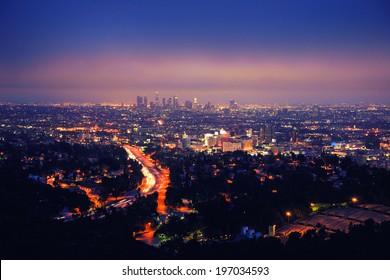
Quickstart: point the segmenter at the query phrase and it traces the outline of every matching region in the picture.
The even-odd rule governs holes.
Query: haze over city
[[[134,103],[138,95],[153,97],[156,90],[163,96],[177,95],[182,100],[198,98],[199,102],[227,103],[230,98],[239,103],[301,103],[368,102],[389,103],[390,53],[389,19],[390,5],[387,1],[211,1],[206,4],[199,1],[82,1],[3,1],[0,5],[0,34],[2,41],[0,48],[0,102],[35,102],[39,103],[56,102],[115,102]]]
[[[83,278],[74,260],[130,260],[113,264],[112,276],[150,276],[162,276],[155,267],[168,266],[156,260],[169,260],[181,272],[181,260],[191,260],[184,276],[253,278],[272,274],[275,279],[318,276],[354,279],[381,278],[386,267],[385,261],[390,259],[390,91],[390,2],[386,0],[209,0],[113,0],[66,0],[2,0],[0,4],[0,206],[0,260],[69,260],[56,270],[54,265],[19,263],[8,272],[19,278],[48,279],[40,275],[51,269],[50,277],[67,271]],[[318,260],[330,260],[334,262],[289,263],[293,268],[280,266],[287,276],[278,275],[276,264],[251,260]],[[99,269],[82,265],[90,279],[107,279],[108,264],[99,263]],[[349,266],[339,260],[377,260],[369,265]],[[133,269],[140,259],[144,269]],[[174,279],[173,268],[166,275]]]

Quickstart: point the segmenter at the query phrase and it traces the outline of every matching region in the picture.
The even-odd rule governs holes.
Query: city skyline
[[[97,2],[41,1],[30,3],[26,1],[6,1],[1,4],[0,34],[4,39],[0,49],[0,102],[25,102],[48,103],[52,102],[135,103],[136,96],[149,96],[151,102],[156,91],[167,97],[179,96],[181,102],[197,97],[200,103],[227,103],[230,98],[241,104],[278,104],[358,102],[389,103],[390,73],[389,3],[380,0],[367,2],[363,1],[302,1],[270,3],[266,1],[214,1],[206,5],[195,1],[170,1],[166,3],[151,1],[147,4],[139,2],[116,1],[112,3]]]

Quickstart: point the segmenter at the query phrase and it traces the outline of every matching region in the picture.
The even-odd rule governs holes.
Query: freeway
[[[166,194],[169,183],[169,169],[158,166],[153,159],[149,155],[145,155],[139,147],[127,145],[123,145],[123,147],[127,153],[129,158],[135,160],[141,164],[144,177],[139,188],[128,192],[119,197],[119,201],[110,204],[106,207],[118,207],[123,208],[135,201],[137,195],[140,194],[145,196],[156,192],[158,193],[157,204],[157,211],[160,216],[163,216],[167,214],[167,207],[165,203]],[[136,233],[136,239],[149,245],[158,246],[160,240],[154,236],[156,229],[151,226],[151,223],[146,223],[144,231]],[[171,213],[176,214],[183,214],[192,212],[194,210],[186,206],[174,209],[171,209]]]
[[[124,145],[123,147],[126,151],[129,157],[130,158],[138,161],[142,166],[142,172],[145,178],[139,188],[142,195],[150,194],[154,192],[158,192],[157,207],[157,212],[161,215],[167,214],[167,207],[165,204],[165,199],[167,188],[169,184],[169,169],[165,169],[157,166],[154,162],[149,155],[145,155],[140,148],[128,145]]]
[[[139,188],[142,195],[146,195],[154,192],[158,192],[157,205],[157,211],[159,215],[165,215],[167,212],[167,207],[165,203],[166,192],[169,184],[169,169],[165,169],[157,166],[151,158],[150,155],[146,155],[142,152],[140,148],[128,145],[124,145],[123,147],[126,151],[129,157],[130,158],[139,162],[142,166],[142,172],[144,176],[142,183]],[[160,240],[154,237],[155,228],[154,230],[149,222],[145,227],[144,231],[136,234],[136,239],[143,242],[147,244],[156,246],[159,244]],[[128,203],[127,199],[125,199],[117,205],[122,207]]]

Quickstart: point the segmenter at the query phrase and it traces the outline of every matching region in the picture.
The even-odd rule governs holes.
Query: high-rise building
[[[238,109],[238,106],[234,99],[230,99],[232,100],[229,100],[229,108],[232,109]]]
[[[159,101],[159,92],[156,92],[155,99],[155,106],[158,107],[160,106]]]
[[[212,147],[216,145],[216,143],[214,143],[214,139],[213,141],[215,135],[210,133],[206,133],[204,137],[205,141],[205,146],[210,147]]]
[[[274,137],[274,129],[272,125],[263,125],[259,127],[261,128],[260,129],[259,140],[262,141],[268,141],[266,142],[272,141],[272,140]]]
[[[299,129],[299,124],[295,124],[297,125],[293,125],[292,129],[291,140],[293,142],[298,142],[299,138],[299,133],[300,127]]]
[[[186,109],[192,109],[192,102],[188,100],[187,101],[186,99],[185,104]]]
[[[253,150],[253,140],[251,139],[245,139],[241,141],[242,146],[242,150],[245,151],[249,151]]]
[[[178,108],[179,106],[178,96],[174,96],[173,102],[173,106],[174,108]]]
[[[238,141],[235,141],[231,139],[227,140],[229,141],[223,141],[222,144],[222,151],[225,152],[231,152],[235,151],[243,149],[242,148],[242,143]]]
[[[144,96],[143,99],[143,107],[145,107],[146,108],[148,103],[147,96]]]
[[[167,106],[170,107],[172,107],[172,98],[168,98],[167,102]]]
[[[230,136],[230,132],[225,131],[223,128],[219,131],[219,135],[217,131],[216,133],[217,139],[217,146],[222,146],[222,145],[224,141],[228,141],[228,140]]]
[[[162,98],[162,106],[165,107],[166,105],[166,98]]]
[[[141,96],[137,96],[137,107],[142,107],[143,105],[143,97]]]
[[[183,137],[182,138],[182,144],[183,148],[189,148],[191,144],[191,139],[184,133]]]
[[[208,141],[208,146],[211,147],[217,146],[218,142],[218,136],[214,135],[214,136],[209,138]]]
[[[380,142],[378,130],[371,130],[366,133],[365,140],[365,144],[367,149],[379,149],[380,147]]]

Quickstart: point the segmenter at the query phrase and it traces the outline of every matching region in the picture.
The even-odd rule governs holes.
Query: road
[[[127,153],[129,158],[135,160],[141,164],[144,177],[140,186],[139,187],[140,194],[145,196],[156,192],[158,193],[157,204],[157,213],[162,216],[167,214],[167,207],[165,203],[166,194],[169,183],[169,169],[158,166],[153,159],[151,159],[150,155],[145,155],[139,147],[127,145],[123,145],[123,147]],[[160,240],[154,236],[156,229],[151,226],[151,222],[145,225],[145,229],[141,232],[136,233],[136,239],[152,246],[159,246]],[[135,200],[137,195],[139,194],[137,188],[124,194],[118,198],[119,201],[112,202],[106,207],[119,207],[123,208],[130,204]],[[171,209],[171,213],[176,214],[183,214],[192,212],[193,210],[187,206],[174,209]]]
[[[130,158],[139,162],[142,166],[142,171],[144,178],[139,188],[142,195],[147,195],[156,192],[158,193],[157,204],[157,211],[159,215],[165,215],[167,212],[167,207],[165,203],[166,192],[169,184],[169,169],[164,169],[157,166],[150,156],[143,153],[140,148],[128,145],[124,145],[123,147],[126,151],[129,157]],[[145,230],[136,234],[136,239],[150,245],[156,246],[159,244],[160,240],[154,237],[155,229],[151,227],[150,222],[145,226]],[[129,198],[125,198],[115,205],[122,207],[127,205],[129,199],[134,199],[129,192],[128,194]]]
[[[153,236],[156,230],[155,228],[152,228],[151,223],[147,223],[145,226],[145,230],[136,234],[136,240],[141,241],[151,246],[157,246],[159,245],[161,240],[158,238]]]
[[[165,200],[167,188],[169,184],[169,169],[164,169],[156,165],[149,155],[145,155],[140,148],[128,145],[124,145],[123,147],[128,154],[129,158],[133,159],[139,162],[142,166],[142,172],[145,178],[139,188],[142,195],[147,195],[157,191],[158,195],[157,204],[158,202],[157,210],[158,214],[163,215],[167,213],[167,207],[165,204]]]

